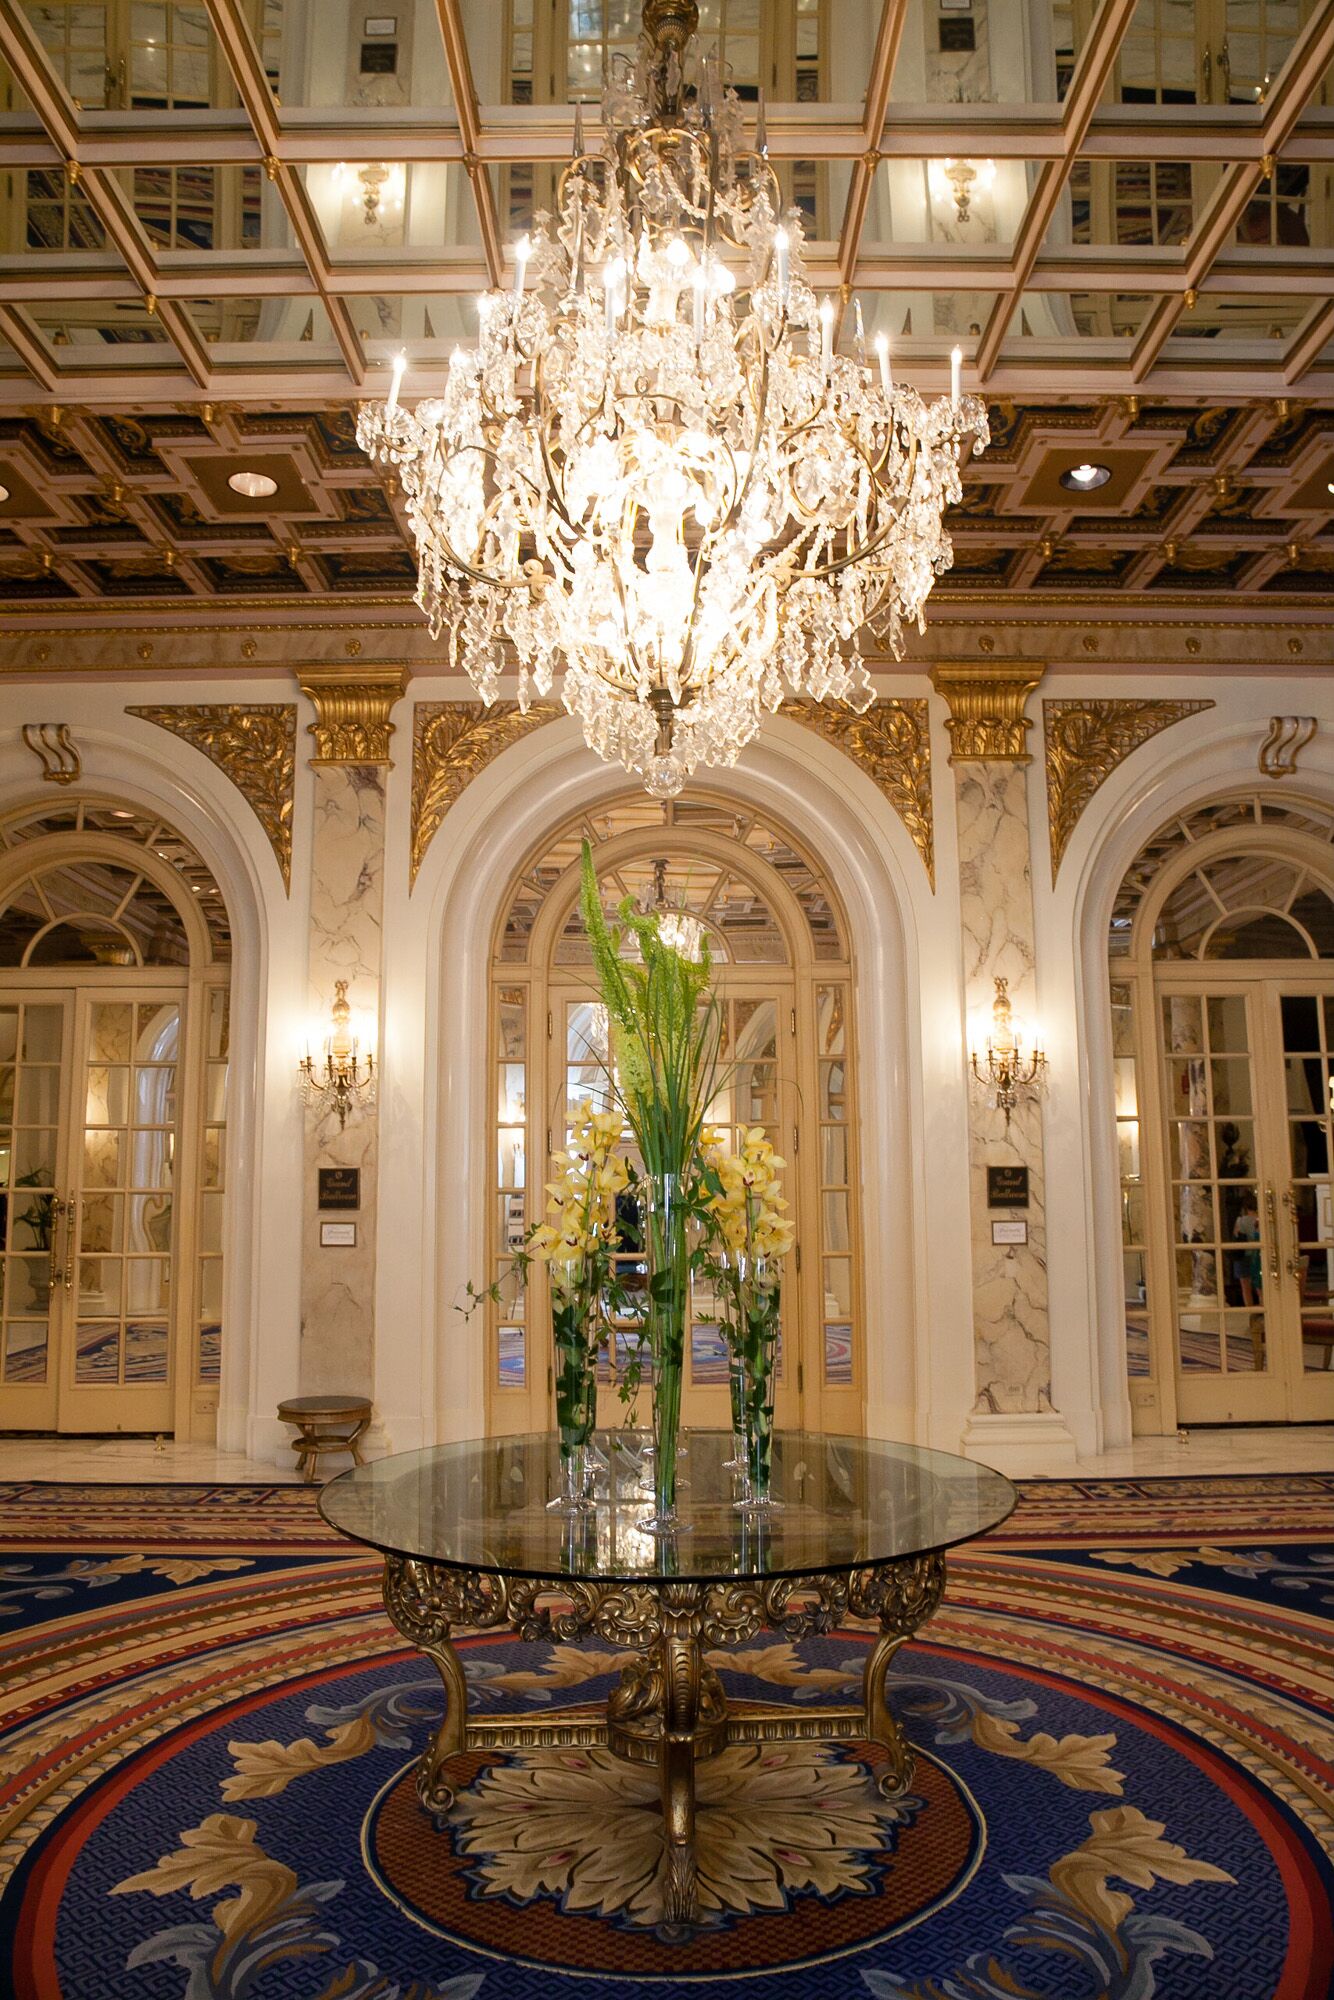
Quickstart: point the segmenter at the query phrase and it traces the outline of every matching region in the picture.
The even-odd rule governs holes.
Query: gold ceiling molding
[[[421,702],[414,706],[410,862],[410,887],[414,885],[422,862],[445,816],[468,785],[503,751],[536,729],[566,713],[556,704],[533,704],[523,713],[517,703],[498,701],[487,707],[478,701],[464,702]]]
[[[280,868],[285,889],[290,895],[292,818],[295,784],[297,710],[295,703],[130,706],[125,710],[180,737],[207,756],[240,791],[259,820]]]
[[[1027,698],[1042,680],[1046,667],[1025,662],[987,662],[983,664],[949,664],[930,668],[931,683],[948,704],[947,726],[951,742],[950,765],[966,761],[1001,761],[1027,764],[1033,760],[1027,748],[1027,733],[1033,722],[1025,713]]]
[[[784,701],[780,712],[826,737],[866,773],[896,811],[923,860],[933,893],[935,888],[933,818],[930,760],[929,704],[925,698],[879,699],[864,713],[807,700]]]
[[[316,754],[309,760],[312,766],[339,765],[390,765],[389,742],[395,726],[389,718],[393,706],[406,692],[407,670],[402,664],[375,666],[359,664],[353,669],[308,669],[297,672],[301,692],[314,704],[317,719],[306,728],[316,745]]]
[[[1043,707],[1052,884],[1079,819],[1101,784],[1133,751],[1165,729],[1188,716],[1215,707],[1212,700],[1162,700],[1108,699],[1086,701],[1045,699]]]

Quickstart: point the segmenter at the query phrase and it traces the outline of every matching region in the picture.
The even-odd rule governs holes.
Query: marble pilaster
[[[1025,703],[1039,676],[1034,669],[1001,666],[940,671],[932,678],[949,703],[955,777],[961,937],[969,1043],[983,1053],[999,976],[1006,978],[1017,1024],[1032,1024],[1036,1017],[1035,937],[1028,795]],[[969,1210],[972,1262],[976,1417],[1023,1417],[1051,1412],[1051,1374],[1041,1102],[1036,1096],[1022,1092],[1008,1125],[986,1088],[969,1078]],[[987,1167],[1025,1165],[1029,1173],[1029,1205],[1026,1211],[991,1211],[987,1204]],[[1029,1241],[1023,1245],[993,1245],[991,1222],[1008,1217],[1027,1220]]]
[[[383,957],[383,885],[390,702],[402,691],[401,671],[359,683],[341,675],[302,676],[303,691],[315,702],[312,829],[308,958],[309,1016],[313,1027],[329,1020],[336,980],[346,980],[354,1020],[372,1023],[378,1062]],[[301,1311],[300,1393],[344,1392],[371,1395],[374,1381],[374,1314],[379,1136],[378,1103],[374,1097],[356,1101],[342,1130],[334,1109],[311,1105],[305,1125]],[[318,1169],[337,1166],[360,1169],[360,1209],[322,1218],[317,1207]],[[354,1247],[324,1247],[320,1241],[320,1220],[355,1220],[358,1236]]]

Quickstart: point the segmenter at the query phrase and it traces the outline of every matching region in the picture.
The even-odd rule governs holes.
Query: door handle
[[[75,1199],[69,1197],[64,1204],[65,1216],[64,1259],[60,1282],[68,1293],[73,1290],[73,1274],[77,1212]]]
[[[1276,1281],[1280,1275],[1277,1218],[1275,1195],[1272,1184],[1267,1184],[1265,1194],[1265,1198],[1268,1229],[1268,1275]]]
[[[51,1198],[48,1256],[49,1262],[49,1288],[53,1292],[60,1286],[61,1278],[62,1244],[59,1237],[59,1231],[62,1220],[66,1216],[67,1203],[56,1193]]]
[[[1231,64],[1229,39],[1226,35],[1223,40],[1219,54],[1219,65],[1223,82],[1223,95],[1222,100],[1225,104],[1230,101],[1231,85]]]
[[[1203,87],[1202,92],[1202,101],[1206,103],[1211,102],[1211,88],[1213,61],[1211,49],[1206,47],[1203,57],[1202,68]]]
[[[1302,1266],[1296,1196],[1290,1185],[1284,1192],[1283,1201],[1288,1214],[1291,1227],[1291,1251],[1286,1260],[1286,1268],[1289,1275],[1295,1279],[1300,1280],[1302,1273]]]

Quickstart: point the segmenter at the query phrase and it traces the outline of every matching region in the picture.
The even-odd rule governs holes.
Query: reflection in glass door
[[[73,1011],[72,996],[35,992],[20,1000],[0,1001],[0,1185],[3,1189],[3,1375],[6,1426],[45,1429],[54,1426],[57,1396],[52,1333],[53,1303],[64,1283],[68,1227],[67,1107],[68,1055]]]
[[[1219,990],[1167,991],[1159,996],[1166,1120],[1170,1274],[1179,1420],[1183,1422],[1276,1421],[1334,1416],[1334,1213],[1331,1208],[1332,1078],[1334,1074],[1334,996],[1317,982],[1305,993],[1271,980],[1236,980]]]
[[[1287,993],[1279,995],[1284,1069],[1284,1105],[1287,1123],[1286,1183],[1282,1196],[1289,1234],[1282,1261],[1292,1330],[1301,1358],[1303,1403],[1311,1402],[1310,1415],[1334,1415],[1334,1183],[1331,1179],[1334,1135],[1334,992]]]
[[[171,1427],[169,1330],[174,1249],[174,1173],[177,1149],[177,1085],[182,1009],[180,996],[121,996],[82,999],[80,1010],[82,1142],[75,1159],[69,1264],[73,1313],[72,1368],[62,1388],[62,1428],[162,1429]]]

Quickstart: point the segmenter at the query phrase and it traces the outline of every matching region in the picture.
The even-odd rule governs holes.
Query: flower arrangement
[[[642,1213],[649,1278],[645,1341],[652,1370],[655,1509],[648,1526],[659,1533],[674,1529],[677,1442],[690,1284],[692,1214],[698,1209],[697,1156],[708,1105],[716,1092],[723,1014],[714,992],[708,941],[702,941],[699,958],[683,947],[680,927],[664,925],[660,911],[642,912],[628,896],[617,909],[618,924],[609,924],[602,909],[591,847],[585,840],[582,857],[580,905],[602,1001],[607,1010],[615,1093],[643,1165]],[[638,960],[622,953],[628,939],[637,948]]]
[[[775,1373],[781,1306],[781,1262],[796,1240],[779,1176],[785,1165],[761,1126],[744,1130],[738,1153],[724,1151],[721,1134],[711,1130],[703,1135],[701,1160],[708,1193],[709,1243],[703,1257],[722,1307],[722,1322],[728,1345],[733,1418],[744,1475],[744,1505],[770,1507]]]
[[[552,1156],[555,1178],[546,1184],[546,1219],[529,1231],[525,1246],[527,1259],[548,1265],[555,1353],[554,1379],[564,1490],[552,1506],[575,1512],[587,1505],[587,1448],[596,1422],[596,1354],[615,1281],[615,1254],[620,1242],[615,1199],[629,1185],[629,1165],[615,1150],[623,1129],[620,1112],[600,1112],[584,1101],[575,1108],[569,1145]]]

